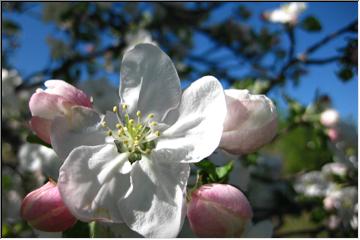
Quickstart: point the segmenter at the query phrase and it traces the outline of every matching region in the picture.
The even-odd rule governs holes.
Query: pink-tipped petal
[[[247,129],[245,128],[240,130],[228,131],[223,133],[220,145],[221,149],[222,148],[228,152],[234,154],[245,154],[253,152],[260,148],[262,146],[271,141],[274,137],[277,131],[277,119],[274,119],[266,125],[262,127],[255,130],[251,129]]]
[[[236,188],[230,185],[220,184],[208,184],[202,186],[192,193],[191,199],[188,205],[187,215],[192,229],[195,234],[200,237],[240,237],[244,230],[246,224],[252,219],[252,209],[246,197]]]
[[[277,131],[277,114],[276,109],[271,100],[264,95],[252,95],[246,90],[241,90],[231,89],[225,91],[227,108],[228,112],[224,124],[224,129],[220,144],[220,147],[232,154],[245,154],[250,153],[256,150],[272,140]]]
[[[86,107],[91,107],[92,105],[90,99],[84,92],[68,83],[64,81],[60,80],[49,80],[45,82],[45,86],[48,88],[44,91],[47,93],[56,95],[61,96],[67,100],[68,101],[73,103],[73,105],[78,105]]]
[[[31,129],[35,132],[38,137],[45,142],[51,144],[50,135],[51,124],[51,120],[43,119],[45,118],[36,117],[32,117],[32,118],[30,121],[30,125]]]
[[[67,113],[69,108],[73,105],[75,105],[63,98],[63,97],[51,94],[44,92],[37,92],[31,96],[29,103],[29,106],[32,116],[35,116],[51,120],[55,118],[56,116],[60,116]]]
[[[21,214],[22,218],[26,220],[31,226],[37,229],[42,231],[53,232],[60,232],[65,230],[71,227],[76,223],[76,219],[69,211],[65,205],[61,197],[58,189],[55,183],[50,181],[38,189],[37,189],[28,194],[24,199],[22,203],[21,210]]]

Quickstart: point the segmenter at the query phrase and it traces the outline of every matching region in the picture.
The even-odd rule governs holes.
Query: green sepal
[[[26,137],[26,141],[30,143],[37,144],[39,144],[45,146],[49,148],[52,148],[51,145],[45,142],[36,135],[31,133]]]

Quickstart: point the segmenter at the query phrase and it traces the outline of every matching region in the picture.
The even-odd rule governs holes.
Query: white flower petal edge
[[[123,199],[118,202],[118,206],[122,213],[124,221],[130,228],[146,237],[176,237],[181,229],[186,213],[186,208],[185,191],[190,169],[189,165],[175,162],[176,159],[150,159],[146,158],[133,164],[133,168],[131,174],[131,182],[132,188],[128,195]]]
[[[211,76],[205,76],[193,83],[184,91],[178,111],[180,116],[174,124],[164,131],[158,142],[154,153],[155,155],[162,154],[177,154],[177,159],[183,162],[197,162],[208,156],[218,147],[223,131],[223,123],[227,112],[225,98],[223,89],[219,81],[215,78]]]
[[[94,146],[106,143],[105,142],[105,135],[103,130],[100,125],[101,118],[98,113],[91,109],[83,107],[77,106],[73,106],[69,115],[70,116],[60,116],[54,119],[51,130],[51,140],[52,146],[55,151],[58,155],[61,160],[65,160],[69,153],[75,148],[79,146]]]
[[[180,81],[176,70],[170,58],[157,47],[151,44],[142,44],[138,45],[130,51],[126,52],[123,58],[121,68],[121,80],[119,92],[121,99],[121,101],[129,106],[129,114],[134,116],[137,110],[141,111],[144,116],[145,116],[152,112],[155,116],[154,120],[161,121],[165,118],[167,113],[172,109],[176,109],[179,104],[181,97]],[[148,106],[153,106],[150,110]]]
[[[119,155],[114,145],[106,144],[97,146],[81,146],[72,151],[60,169],[58,184],[59,190],[63,200],[73,215],[83,221],[88,221],[97,220],[113,222],[122,222],[120,210],[117,206],[118,199],[125,195],[130,185],[129,173],[129,164],[127,160],[123,155]]]

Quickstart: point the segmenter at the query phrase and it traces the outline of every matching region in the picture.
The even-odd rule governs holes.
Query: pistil
[[[118,122],[114,125],[114,130],[110,128],[104,120],[101,122],[101,126],[107,130],[107,135],[114,137],[114,142],[116,146],[119,153],[129,152],[128,159],[131,164],[142,159],[142,155],[149,155],[156,146],[156,139],[160,136],[160,132],[152,128],[158,125],[156,121],[151,121],[155,114],[150,114],[144,119],[142,119],[142,113],[139,111],[135,112],[137,117],[136,121],[130,117],[127,111],[128,107],[126,104],[122,104],[121,109],[124,117],[122,117],[117,106],[114,106],[112,110],[116,114]]]

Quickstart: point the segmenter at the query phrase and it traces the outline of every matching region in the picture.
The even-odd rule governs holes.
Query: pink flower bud
[[[336,142],[339,139],[340,135],[340,134],[337,128],[330,128],[327,130],[327,134],[329,138],[332,142]]]
[[[73,226],[77,222],[76,218],[72,215],[64,204],[59,192],[58,188],[55,183],[50,181],[38,189],[37,189],[28,194],[24,199],[21,206],[21,214],[22,218],[26,220],[28,224],[37,229],[42,231],[53,232],[60,232],[65,230]]]
[[[230,185],[220,184],[207,184],[202,186],[191,194],[191,199],[188,205],[187,215],[190,223],[191,228],[196,235],[200,237],[238,237],[243,233],[245,226],[252,219],[252,209],[246,197],[236,188]]]
[[[323,201],[324,209],[329,210],[335,209],[338,203],[338,200],[332,196],[327,196]]]
[[[90,100],[85,93],[71,85],[61,80],[50,80],[45,82],[46,90],[39,89],[32,95],[29,102],[29,106],[32,116],[33,116],[30,122],[30,126],[33,131],[45,142],[50,143],[50,133],[51,121],[57,116],[65,115],[69,112],[71,107],[77,105],[91,108],[92,105]]]
[[[321,124],[322,124],[326,127],[334,127],[339,121],[339,113],[334,109],[328,109],[323,112],[322,112],[320,116],[320,120]]]
[[[225,90],[226,101],[228,112],[224,124],[224,129],[220,145],[221,148],[232,154],[244,154],[253,152],[265,144],[271,141],[276,134],[277,130],[277,114],[276,109],[271,100],[264,95],[252,95],[246,90],[228,89],[230,90]]]

